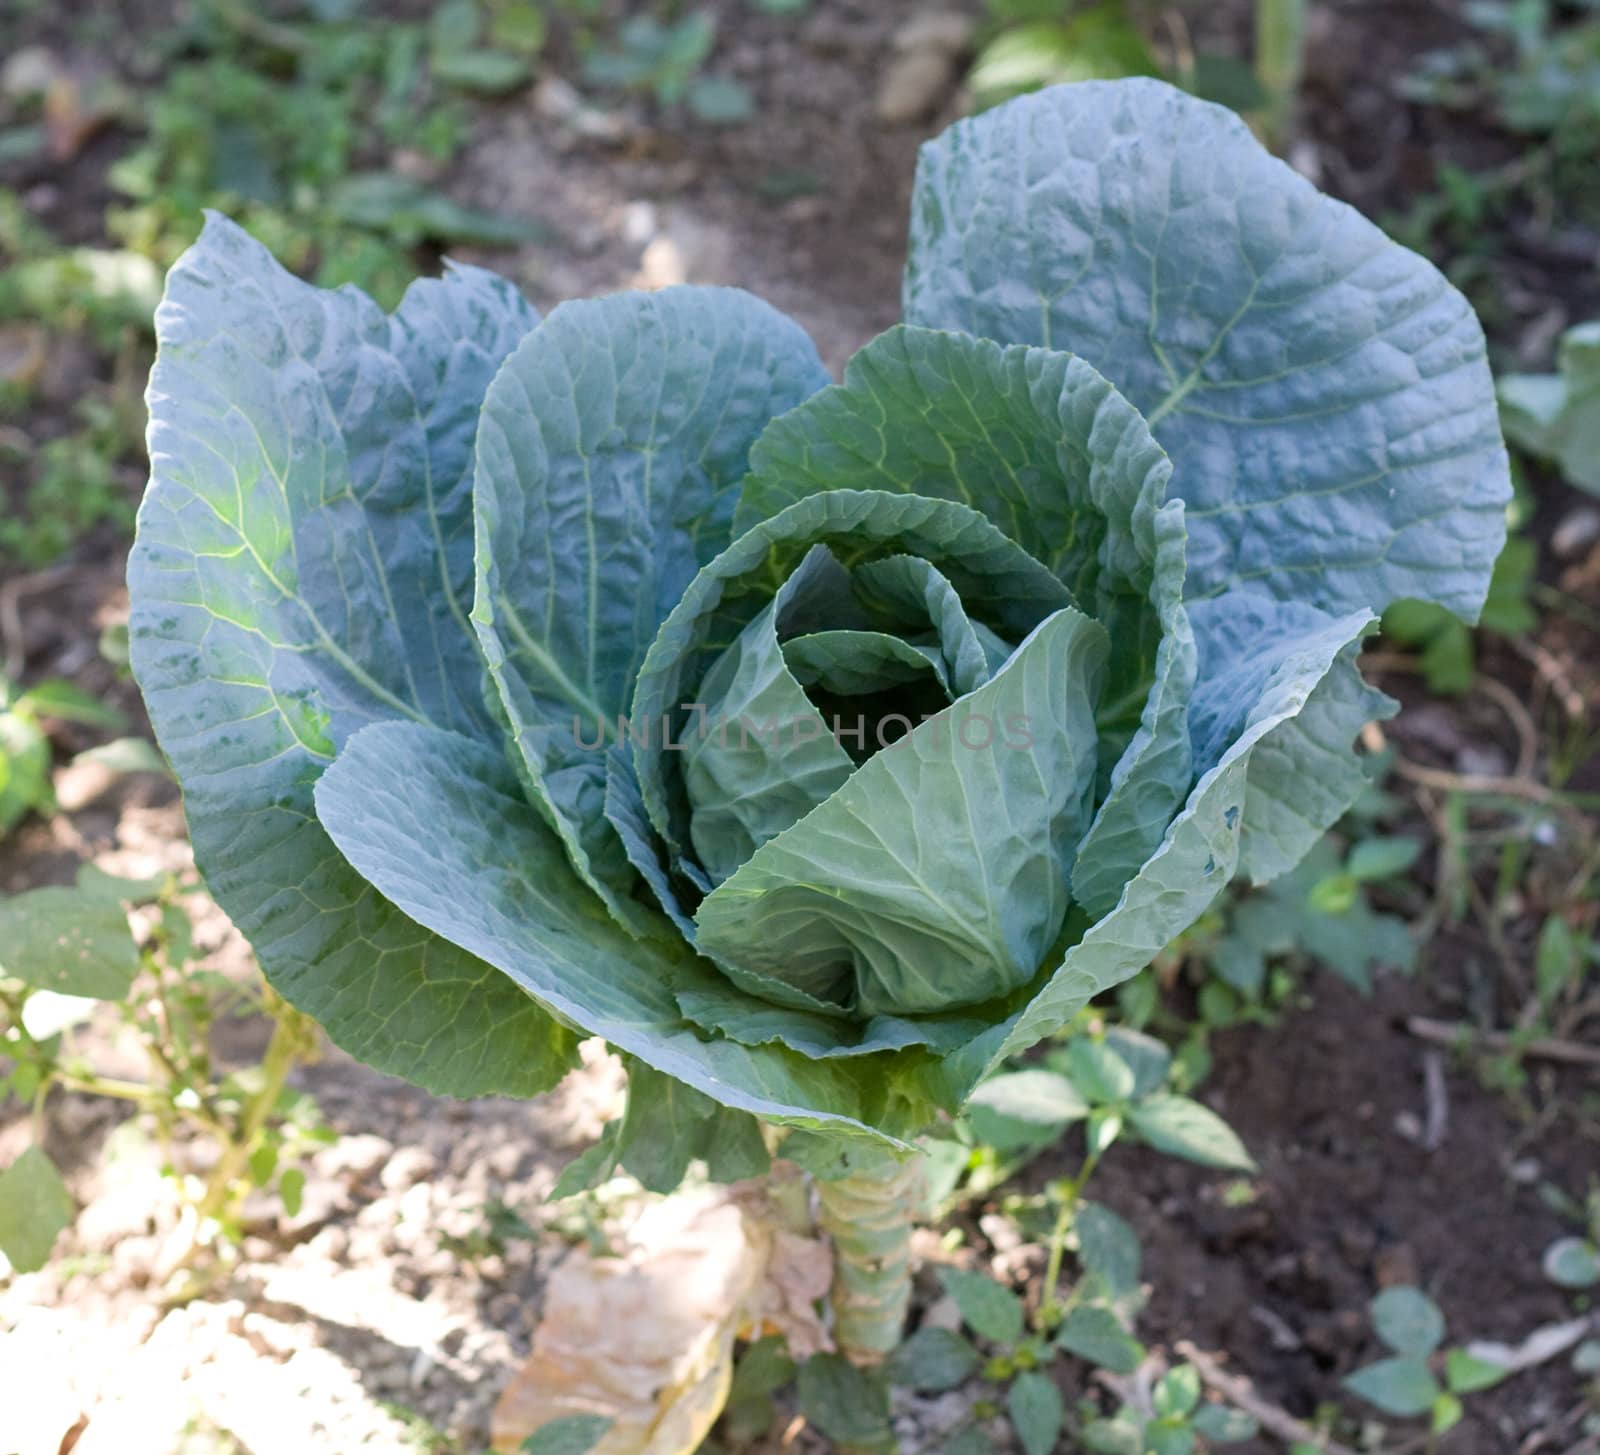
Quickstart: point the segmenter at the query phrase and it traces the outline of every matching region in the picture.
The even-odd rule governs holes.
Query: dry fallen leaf
[[[698,1447],[723,1409],[731,1382],[735,1338],[744,1333],[782,1332],[799,1357],[830,1346],[814,1304],[827,1290],[831,1267],[827,1247],[784,1226],[762,1196],[746,1190],[711,1189],[667,1198],[650,1206],[632,1229],[620,1257],[596,1258],[584,1250],[574,1250],[551,1274],[531,1355],[500,1398],[492,1422],[493,1449],[513,1452],[535,1430],[554,1419],[581,1413],[604,1415],[614,1421],[592,1455],[685,1455]]]

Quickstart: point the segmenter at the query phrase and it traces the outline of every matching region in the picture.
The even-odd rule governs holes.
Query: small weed
[[[1398,1286],[1386,1289],[1368,1305],[1376,1334],[1392,1355],[1359,1369],[1345,1379],[1343,1387],[1388,1414],[1402,1418],[1426,1416],[1430,1419],[1430,1451],[1434,1441],[1462,1420],[1464,1397],[1499,1383],[1510,1371],[1458,1347],[1440,1351],[1445,1335],[1445,1319],[1435,1304],[1417,1288]]]
[[[0,1090],[33,1107],[34,1141],[0,1176],[0,1249],[18,1272],[40,1268],[75,1209],[59,1174],[42,1148],[48,1095],[57,1088],[132,1102],[170,1147],[181,1132],[194,1131],[217,1142],[220,1156],[204,1178],[180,1177],[188,1239],[161,1272],[177,1299],[193,1295],[226,1261],[242,1236],[240,1217],[244,1197],[254,1188],[274,1188],[291,1218],[299,1212],[304,1153],[333,1139],[311,1098],[287,1088],[288,1073],[316,1049],[312,1024],[264,988],[242,987],[200,965],[180,885],[169,876],[147,881],[118,880],[87,864],[74,887],[42,887],[0,902],[0,1071]],[[98,1072],[75,1048],[72,1032],[107,1003],[144,1050],[151,1071],[147,1081],[127,1080]],[[232,1072],[214,1065],[210,1030],[220,1017],[252,1011],[271,1017],[274,1034],[259,1063]]]

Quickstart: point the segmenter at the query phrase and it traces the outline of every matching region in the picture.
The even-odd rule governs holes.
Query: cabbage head
[[[280,991],[357,1057],[444,1093],[533,1095],[560,1080],[583,1037],[600,1036],[630,1058],[634,1095],[619,1135],[625,1166],[664,1187],[698,1154],[721,1176],[754,1171],[766,1155],[752,1117],[892,1148],[956,1107],[996,1064],[1063,1026],[1094,996],[1139,971],[1239,874],[1263,882],[1294,867],[1365,781],[1352,745],[1362,725],[1391,707],[1359,677],[1356,652],[1384,606],[1409,596],[1476,618],[1501,541],[1510,486],[1480,326],[1437,270],[1263,152],[1233,114],[1144,80],[1056,87],[957,124],[922,151],[900,325],[865,347],[833,386],[801,328],[745,292],[697,286],[564,303],[541,322],[510,284],[469,266],[414,285],[392,317],[350,288],[326,293],[290,278],[247,235],[216,217],[170,275],[150,388],[152,476],[130,568],[133,662],[158,736],[182,783],[199,867]]]

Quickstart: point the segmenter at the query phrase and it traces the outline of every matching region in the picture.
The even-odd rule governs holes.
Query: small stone
[[[876,119],[887,125],[903,125],[923,119],[937,106],[955,83],[958,68],[956,58],[943,49],[924,48],[900,53],[889,64],[880,83],[875,105]]]
[[[622,209],[620,232],[623,243],[630,247],[642,248],[659,232],[659,219],[658,210],[654,204],[644,199],[628,202]]]
[[[1460,772],[1466,775],[1496,777],[1501,776],[1509,772],[1510,762],[1504,751],[1492,744],[1467,744],[1460,748],[1456,756],[1456,763]]]
[[[533,104],[536,111],[546,119],[554,121],[570,121],[586,104],[577,89],[569,82],[554,74],[547,74],[537,83],[533,93]]]
[[[385,1190],[393,1192],[403,1191],[431,1176],[436,1171],[437,1163],[433,1155],[420,1147],[404,1147],[395,1152],[384,1165],[380,1178],[381,1183]]]
[[[1560,522],[1551,535],[1551,548],[1557,556],[1564,559],[1579,557],[1600,539],[1600,509],[1589,506],[1579,506],[1570,511]]]
[[[514,1138],[494,1148],[488,1153],[485,1162],[488,1172],[502,1183],[508,1183],[517,1177],[530,1157],[530,1150],[527,1144]]]
[[[687,268],[681,249],[671,236],[658,236],[644,249],[636,282],[639,287],[648,290],[680,285],[687,281]]]
[[[291,1242],[304,1242],[350,1208],[350,1200],[343,1186],[318,1175],[308,1179],[303,1188],[298,1209],[292,1217],[284,1207],[278,1222],[279,1234]],[[277,1198],[278,1206],[282,1207],[281,1198]]]
[[[410,1386],[414,1389],[420,1389],[438,1366],[438,1359],[436,1351],[425,1347],[417,1350],[408,1372]]]
[[[997,1252],[1009,1252],[1021,1246],[1023,1242],[1022,1235],[1013,1222],[998,1213],[986,1213],[979,1218],[979,1227]]]
[[[44,367],[48,351],[46,335],[43,329],[31,324],[7,324],[0,327],[0,381],[26,388],[32,385]]]
[[[893,47],[900,52],[927,51],[939,52],[951,57],[958,57],[970,47],[976,28],[976,21],[969,15],[953,11],[937,12],[915,15],[895,31],[892,40]]]
[[[338,1141],[318,1153],[314,1159],[317,1170],[322,1176],[354,1185],[366,1181],[388,1165],[395,1156],[395,1147],[386,1139],[373,1133],[342,1136]]]
[[[963,1321],[958,1305],[954,1299],[946,1295],[937,1299],[927,1307],[922,1316],[921,1326],[942,1329],[952,1332],[957,1332],[961,1329]]]
[[[307,1246],[310,1253],[323,1260],[334,1263],[341,1263],[349,1251],[351,1242],[348,1230],[337,1224],[330,1224],[317,1232]]]
[[[411,148],[398,148],[392,154],[390,160],[393,171],[402,176],[426,183],[432,183],[438,179],[441,169],[438,161],[426,154]]]
[[[60,68],[52,52],[45,46],[35,45],[20,48],[7,57],[0,69],[0,94],[10,101],[25,100],[48,93],[60,74]]]
[[[399,1201],[399,1214],[397,1231],[404,1230],[416,1231],[431,1226],[433,1219],[433,1199],[431,1186],[427,1183],[416,1183],[407,1189]]]

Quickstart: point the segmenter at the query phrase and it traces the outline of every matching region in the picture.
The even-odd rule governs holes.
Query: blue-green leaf
[[[699,948],[720,964],[782,982],[792,982],[868,1014],[935,1012],[989,1000],[1030,982],[1062,926],[1067,907],[1066,865],[1086,826],[1095,767],[1093,714],[1109,644],[1103,628],[1069,607],[1042,624],[991,681],[868,760],[839,791],[798,823],[762,846],[702,903],[696,915]]]
[[[796,1400],[802,1413],[837,1444],[858,1449],[891,1448],[892,1439],[887,1392],[879,1382],[839,1354],[818,1354],[807,1360],[800,1368]]]
[[[1039,1067],[1001,1074],[982,1083],[973,1093],[965,1111],[976,1140],[1003,1152],[1039,1147],[1055,1140],[1068,1126],[1088,1116],[1089,1106],[1076,1086],[1064,1076]]]
[[[117,1001],[127,995],[139,966],[139,955],[124,908],[117,899],[89,890],[47,886],[0,900],[0,972],[33,987],[65,995]]]
[[[750,295],[731,289],[679,288],[564,304],[506,361],[484,399],[476,467],[477,590],[472,616],[533,793],[561,837],[580,875],[625,922],[635,922],[627,857],[604,815],[605,743],[618,736],[640,666],[658,627],[696,573],[726,545],[736,489],[747,469],[750,446],[772,417],[793,407],[828,382],[812,343],[798,326]]]
[[[1066,1048],[1065,1067],[1074,1085],[1090,1101],[1097,1104],[1123,1102],[1133,1095],[1137,1083],[1133,1069],[1110,1044],[1087,1035],[1078,1035],[1071,1040]]]
[[[845,568],[905,553],[935,564],[959,593],[969,614],[994,630],[1021,640],[1053,611],[1070,604],[1070,594],[1052,574],[976,512],[953,502],[879,491],[836,490],[803,498],[741,535],[689,585],[652,644],[636,688],[631,718],[653,730],[633,742],[634,761],[648,817],[682,867],[688,868],[688,803],[676,775],[676,745],[695,721],[693,698],[714,660],[757,615],[815,546],[824,545]]]
[[[44,1265],[60,1232],[70,1224],[75,1214],[74,1202],[53,1162],[41,1148],[29,1145],[0,1175],[0,1250],[17,1273],[31,1273]]]
[[[1007,1414],[1026,1455],[1049,1455],[1054,1448],[1064,1420],[1064,1403],[1057,1385],[1046,1373],[1025,1370],[1014,1379],[1007,1393]]]
[[[584,1455],[604,1437],[614,1423],[611,1417],[587,1413],[577,1413],[548,1421],[527,1438],[519,1448],[523,1455]]]
[[[1210,718],[1229,716],[1232,739],[1206,729],[1196,734],[1197,755],[1208,767],[1158,848],[1126,888],[1115,909],[1091,926],[1066,952],[1054,974],[1020,1011],[944,1061],[940,1069],[943,1100],[959,1102],[991,1067],[1066,1026],[1091,997],[1140,971],[1211,903],[1239,864],[1241,827],[1250,767],[1257,748],[1273,744],[1304,708],[1369,619],[1363,614],[1332,623],[1318,616],[1310,631],[1263,644],[1262,661],[1239,691],[1224,682],[1207,710]],[[1190,722],[1194,734],[1196,711],[1205,706],[1198,691]]]
[[[1256,1165],[1236,1133],[1214,1112],[1200,1103],[1185,1097],[1164,1093],[1149,1097],[1132,1105],[1126,1114],[1142,1140],[1160,1151],[1205,1166],[1226,1170],[1255,1171]]]
[[[1189,596],[1207,598],[1244,582],[1333,612],[1381,608],[1400,596],[1430,599],[1474,620],[1503,538],[1510,484],[1481,328],[1466,301],[1433,267],[1266,153],[1236,115],[1150,79],[1058,86],[959,123],[921,151],[903,305],[909,323],[1080,353],[1142,410],[1175,463],[1174,491],[1189,504]]]
[[[1581,1289],[1600,1285],[1600,1250],[1595,1243],[1575,1236],[1560,1238],[1547,1248],[1542,1260],[1542,1266],[1547,1277],[1562,1287]]]
[[[216,899],[250,940],[272,984],[354,1055],[441,1092],[536,1094],[569,1066],[574,1042],[535,1004],[493,970],[400,914],[340,857],[312,814],[312,785],[345,740],[364,725],[396,718],[498,739],[481,697],[481,667],[467,619],[473,577],[470,463],[479,407],[494,370],[537,319],[511,286],[472,267],[413,285],[392,317],[352,288],[327,293],[295,280],[238,228],[216,216],[171,272],[157,322],[158,354],[150,385],[152,474],[130,563],[130,655],[157,737],[181,784],[197,860]]]
[[[1396,1357],[1379,1361],[1357,1370],[1343,1380],[1344,1387],[1388,1414],[1400,1417],[1409,1417],[1428,1413],[1442,1392],[1424,1360],[1412,1357]]]
[[[928,1326],[918,1330],[891,1354],[884,1368],[891,1383],[924,1392],[943,1392],[957,1388],[978,1371],[982,1359],[971,1343],[959,1334],[942,1328]]]
[[[714,885],[731,876],[754,851],[822,803],[848,779],[854,767],[850,757],[806,694],[804,682],[792,668],[788,642],[797,620],[828,609],[817,597],[852,600],[848,572],[821,546],[808,555],[767,606],[713,664],[697,690],[698,721],[690,725],[681,742],[682,772],[691,807],[689,830],[697,861]]]
[[[718,977],[674,942],[635,939],[614,922],[568,866],[559,841],[527,804],[502,752],[464,737],[410,724],[378,724],[353,737],[316,786],[318,818],[350,861],[414,921],[485,961],[563,1019],[720,1103],[773,1120],[829,1129],[843,1136],[864,1133],[865,1091],[834,1062],[811,1062],[775,1046],[749,1048],[723,1039],[705,1039],[682,1021],[673,992],[718,982]]]
[[[1056,1334],[1056,1344],[1068,1352],[1115,1373],[1130,1373],[1137,1368],[1144,1356],[1143,1346],[1127,1332],[1121,1323],[1109,1309],[1099,1305],[1081,1304],[1072,1309]]]
[[[1129,1223],[1113,1211],[1097,1203],[1082,1202],[1074,1219],[1074,1226],[1078,1239],[1078,1257],[1085,1269],[1097,1278],[1108,1296],[1117,1300],[1138,1290],[1142,1256],[1138,1237]]]
[[[1418,1289],[1407,1286],[1396,1286],[1384,1290],[1371,1301],[1370,1311],[1375,1331],[1380,1339],[1395,1353],[1425,1360],[1440,1345],[1446,1332],[1444,1318],[1436,1304]]]
[[[1017,1295],[984,1273],[950,1268],[939,1269],[940,1281],[946,1293],[955,1301],[965,1322],[982,1337],[994,1343],[1008,1347],[1020,1342],[1024,1325],[1024,1307]]]
[[[1099,615],[1104,597],[1131,593],[1142,599],[1154,561],[1153,516],[1164,500],[1172,466],[1139,415],[1100,373],[1072,354],[1003,345],[1021,342],[997,334],[985,339],[900,326],[876,338],[849,361],[844,384],[824,391],[768,429],[756,446],[735,519],[737,534],[811,494],[838,489],[893,491],[961,502],[980,512],[1061,578],[1079,603]]]

